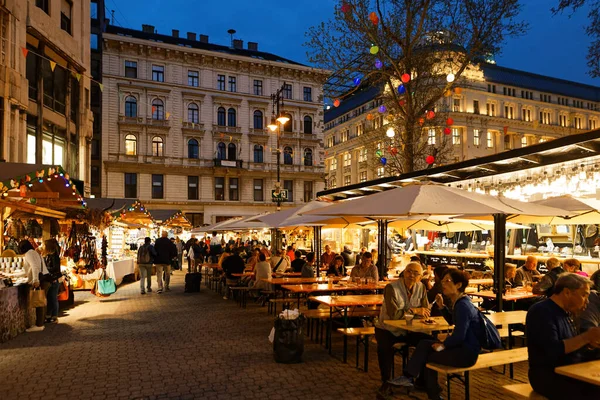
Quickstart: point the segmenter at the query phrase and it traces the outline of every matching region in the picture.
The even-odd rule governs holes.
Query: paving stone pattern
[[[267,309],[249,301],[246,309],[203,286],[201,293],[183,294],[184,273],[177,271],[171,279],[171,293],[139,295],[139,283],[123,284],[115,294],[105,299],[94,297],[88,292],[75,292],[75,306],[65,311],[58,324],[48,326],[41,332],[23,334],[0,346],[0,400],[17,399],[242,399],[375,399],[375,393],[380,384],[375,344],[371,343],[369,373],[355,369],[354,340],[349,339],[349,357],[347,365],[341,362],[342,340],[338,335],[334,335],[334,357],[330,356],[324,346],[305,340],[304,363],[292,365],[276,364],[273,358],[272,347],[267,338],[273,325],[273,317],[267,314]],[[500,373],[488,370],[471,373],[471,399],[514,399],[502,392],[502,385],[516,383]],[[398,399],[427,399],[423,393],[397,390],[393,397]],[[515,365],[515,379],[526,381],[526,362]],[[452,398],[464,398],[463,385],[452,383]],[[401,363],[399,358],[395,370],[400,371]],[[445,380],[440,376],[440,384],[445,387]]]

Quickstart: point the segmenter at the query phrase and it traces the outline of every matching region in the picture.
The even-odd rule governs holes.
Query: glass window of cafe
[[[58,135],[54,135],[48,132],[44,132],[42,139],[42,158],[41,163],[43,164],[64,165],[65,145],[64,139]],[[36,164],[36,147],[37,139],[35,133],[29,126],[28,128],[27,143],[27,163],[32,164]]]

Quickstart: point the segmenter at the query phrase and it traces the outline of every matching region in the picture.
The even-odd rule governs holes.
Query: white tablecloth
[[[107,275],[115,280],[116,285],[121,284],[124,276],[134,273],[134,259],[124,259],[124,260],[109,262],[106,269]]]

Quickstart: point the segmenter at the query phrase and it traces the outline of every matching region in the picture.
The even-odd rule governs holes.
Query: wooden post
[[[494,214],[494,287],[496,291],[496,296],[497,312],[501,312],[503,309],[503,298],[502,298],[505,286],[505,278],[504,278],[506,235],[506,214]]]

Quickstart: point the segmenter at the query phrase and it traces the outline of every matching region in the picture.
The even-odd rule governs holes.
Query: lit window
[[[455,145],[459,145],[461,142],[460,128],[452,128],[452,144]]]
[[[136,136],[132,135],[127,135],[125,138],[125,149],[126,155],[136,155],[137,153],[137,140]]]
[[[385,171],[384,167],[378,167],[377,170],[377,177],[380,178],[384,176],[385,172]]]
[[[330,166],[330,171],[334,171],[337,170],[337,160],[338,159],[335,158],[331,159]]]
[[[361,162],[366,162],[368,158],[368,153],[366,148],[361,148],[359,151],[359,156],[358,161]]]
[[[351,176],[349,175],[345,175],[344,178],[344,185],[346,186],[351,184]]]
[[[494,146],[494,139],[493,134],[491,131],[487,131],[487,148],[493,148]]]
[[[473,132],[473,145],[478,146],[480,145],[480,132],[478,129],[474,129]]]
[[[351,153],[345,153],[343,156],[343,165],[344,167],[348,167],[351,166]]]
[[[429,129],[428,132],[428,137],[427,144],[430,145],[435,145],[436,143],[436,134],[435,129]]]
[[[523,136],[521,139],[521,147],[526,147],[528,144],[528,140],[526,136]]]
[[[367,173],[366,171],[362,171],[362,173],[361,171],[359,175],[360,179],[361,184],[362,182],[366,182],[367,180]]]

